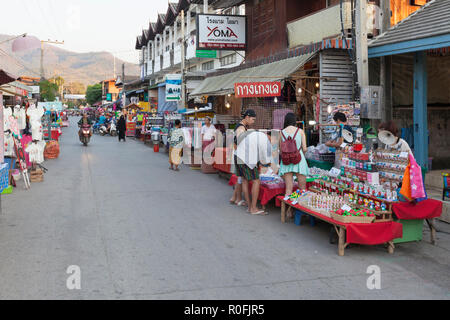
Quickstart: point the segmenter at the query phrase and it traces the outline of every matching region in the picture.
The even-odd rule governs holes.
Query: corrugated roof
[[[242,4],[246,0],[210,0],[209,3],[209,5],[213,7],[213,9],[220,9],[227,8]],[[192,3],[197,4],[203,4],[203,0],[194,0],[190,2]]]
[[[450,34],[450,0],[433,0],[425,5],[421,8],[370,42],[368,47],[374,47],[401,42],[432,37],[445,34]]]
[[[241,70],[234,72],[207,78],[190,94],[190,96],[213,95],[221,95],[234,92],[234,87],[235,83],[246,82],[261,82],[283,80],[296,71],[313,57],[316,53],[312,53],[277,61],[275,62]]]

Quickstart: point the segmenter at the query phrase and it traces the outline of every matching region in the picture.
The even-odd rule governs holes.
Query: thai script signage
[[[232,15],[199,14],[197,17],[197,39],[198,37],[197,49],[237,50],[246,50],[247,46],[247,37],[246,33],[247,29],[247,23],[246,16]]]
[[[276,97],[281,95],[281,82],[247,82],[243,83],[235,83],[235,94],[236,98],[257,97]]]

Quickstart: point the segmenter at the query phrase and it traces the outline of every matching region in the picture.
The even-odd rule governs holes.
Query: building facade
[[[151,22],[148,29],[144,30],[141,35],[137,37],[135,48],[140,51],[139,60],[141,71],[141,80],[149,85],[149,97],[158,97],[159,110],[175,109],[175,103],[165,103],[165,97],[161,97],[162,89],[158,89],[164,86],[166,74],[172,74],[181,73],[182,53],[182,41],[185,41],[185,61],[186,89],[187,93],[194,89],[206,74],[218,70],[238,66],[244,61],[245,52],[239,51],[217,51],[215,57],[205,58],[202,53],[197,51],[197,42],[196,35],[197,31],[196,16],[203,13],[245,15],[245,6],[234,6],[217,9],[208,5],[206,9],[202,1],[181,0],[178,4],[169,2],[167,12],[163,14],[158,14],[157,22]],[[182,12],[184,16],[184,35],[182,31]]]

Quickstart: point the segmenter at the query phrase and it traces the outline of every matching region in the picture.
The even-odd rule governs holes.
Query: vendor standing
[[[205,125],[201,128],[202,145],[203,150],[204,152],[205,148],[215,140],[216,129],[214,125],[211,124],[211,119],[210,117],[206,117],[205,121]]]
[[[333,119],[338,126],[338,130],[333,134],[331,140],[326,142],[325,145],[329,147],[331,152],[335,152],[335,162],[334,166],[337,168],[341,167],[343,152],[342,154],[341,146],[344,141],[342,134],[342,130],[345,126],[346,129],[352,131],[347,125],[347,118],[345,114],[341,112],[337,112],[333,117]]]

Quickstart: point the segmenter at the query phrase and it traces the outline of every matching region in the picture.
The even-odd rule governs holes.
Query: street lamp
[[[1,42],[0,43],[1,44],[8,42],[21,37],[26,37],[27,33],[23,33],[25,34],[22,34],[18,36],[5,40]]]

